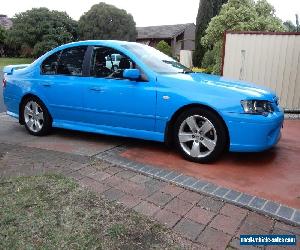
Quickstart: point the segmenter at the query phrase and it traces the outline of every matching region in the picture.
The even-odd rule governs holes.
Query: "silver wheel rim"
[[[207,156],[212,153],[215,148],[217,141],[217,135],[216,130],[213,124],[205,117],[198,115],[192,115],[194,116],[187,117],[182,123],[179,130],[178,137],[180,145],[186,154],[192,157],[197,158],[202,158]]]
[[[35,132],[35,133],[40,131],[43,127],[44,123],[44,116],[43,111],[39,104],[37,102],[33,101],[29,101],[25,106],[24,111],[24,116],[25,122],[30,131]]]

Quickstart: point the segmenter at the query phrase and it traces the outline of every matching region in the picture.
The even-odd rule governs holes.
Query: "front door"
[[[137,66],[133,61],[122,53],[110,48],[104,47],[94,47],[92,50],[90,73],[90,77],[87,77],[85,81],[84,100],[84,106],[88,122],[97,125],[103,125],[113,127],[126,128],[140,130],[154,131],[155,123],[156,90],[154,84],[148,81],[144,74],[139,80],[135,81],[123,78],[123,72],[125,69],[136,68]],[[117,62],[111,57],[118,58]]]

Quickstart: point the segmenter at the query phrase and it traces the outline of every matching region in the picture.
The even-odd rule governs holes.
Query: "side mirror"
[[[135,80],[139,79],[141,75],[140,70],[138,69],[125,69],[123,72],[123,77],[128,79]]]

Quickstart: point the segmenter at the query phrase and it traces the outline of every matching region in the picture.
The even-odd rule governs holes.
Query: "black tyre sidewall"
[[[41,136],[49,134],[51,130],[52,126],[52,120],[48,110],[44,104],[39,98],[35,97],[29,97],[23,102],[22,109],[22,116],[26,130],[31,134],[35,136]],[[41,130],[37,132],[34,132],[30,130],[25,122],[24,110],[27,103],[31,101],[33,101],[35,102],[42,108],[44,117],[44,122],[43,126]]]
[[[193,108],[183,112],[179,116],[175,123],[173,133],[173,137],[175,145],[178,151],[182,154],[184,158],[190,161],[201,163],[210,163],[216,161],[222,154],[226,150],[227,146],[227,132],[223,122],[221,120],[215,113],[209,110],[202,108]],[[192,116],[195,115],[199,115],[208,119],[214,126],[216,131],[217,137],[217,143],[213,151],[208,156],[201,158],[192,157],[185,152],[182,148],[180,144],[178,135],[180,127],[183,121],[188,117]]]

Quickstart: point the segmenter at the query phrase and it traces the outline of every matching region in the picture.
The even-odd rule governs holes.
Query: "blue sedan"
[[[30,134],[40,136],[49,133],[52,127],[61,128],[165,142],[176,147],[187,160],[204,163],[214,161],[226,150],[237,152],[254,152],[266,150],[278,142],[284,117],[282,109],[278,106],[278,99],[275,94],[268,90],[249,83],[235,81],[216,76],[193,72],[173,59],[151,47],[136,43],[120,41],[95,41],[76,42],[60,46],[45,54],[29,65],[11,65],[4,68],[3,92],[8,114],[18,119],[20,124],[24,125]]]

